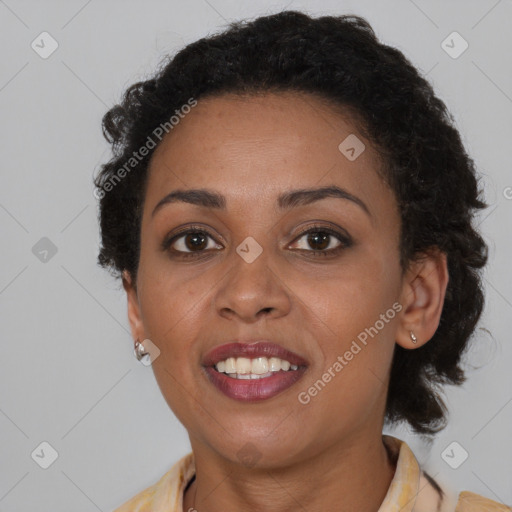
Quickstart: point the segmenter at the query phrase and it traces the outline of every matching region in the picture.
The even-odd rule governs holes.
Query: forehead
[[[241,206],[248,201],[276,197],[284,190],[334,184],[341,186],[373,203],[372,196],[381,194],[385,187],[378,172],[381,164],[377,153],[366,139],[359,134],[349,115],[341,115],[339,110],[311,95],[301,93],[281,92],[246,96],[228,94],[199,100],[197,106],[182,118],[156,149],[150,164],[146,202],[148,207],[153,207],[164,194],[174,189],[209,187],[226,195],[228,205]],[[352,147],[360,154],[354,159],[347,158],[355,153],[343,153]]]

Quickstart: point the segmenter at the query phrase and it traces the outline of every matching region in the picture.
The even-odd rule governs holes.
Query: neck
[[[335,510],[339,512],[359,511],[377,512],[386,494],[394,475],[395,466],[389,457],[381,435],[372,440],[356,439],[342,446],[333,446],[312,458],[284,467],[249,468],[233,462],[205,456],[206,452],[199,450],[199,457],[193,447],[196,470],[196,477],[186,491],[183,502],[183,512],[194,510],[202,512],[223,512],[227,510],[246,510],[272,512],[282,512],[297,508],[313,511]]]

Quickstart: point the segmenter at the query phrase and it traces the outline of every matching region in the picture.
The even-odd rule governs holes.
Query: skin
[[[391,362],[395,343],[410,350],[420,347],[433,336],[440,319],[448,277],[445,256],[434,249],[404,270],[399,263],[400,219],[395,195],[378,174],[380,159],[370,142],[360,135],[349,118],[312,95],[287,92],[244,97],[231,95],[200,99],[197,106],[165,137],[152,158],[142,217],[140,261],[136,283],[126,271],[122,278],[128,300],[128,315],[134,339],[150,339],[162,351],[152,366],[164,398],[188,432],[196,464],[196,478],[184,495],[183,511],[193,507],[200,512],[244,510],[275,512],[301,508],[305,510],[378,511],[395,472],[381,439]],[[201,370],[200,360],[208,350],[237,338],[269,339],[301,355],[310,363],[303,378],[282,393],[261,402],[244,403],[227,397],[214,387]],[[366,328],[371,326],[396,302],[403,308],[306,406],[298,401],[297,393],[308,390]],[[163,239],[177,228],[195,223],[212,233],[200,255],[182,261],[160,247]],[[370,213],[351,200],[330,197],[282,212],[276,206],[277,196],[287,190],[336,185],[363,201]],[[226,196],[225,212],[178,201],[165,205],[152,216],[153,208],[169,191],[206,187]],[[320,247],[300,233],[314,222],[350,235],[353,243],[332,256],[313,256],[311,250]],[[350,134],[356,134],[367,148],[355,161],[349,161],[337,147]],[[264,250],[254,262],[248,264],[235,250],[250,235]],[[241,460],[237,454],[244,447],[256,456],[252,465]],[[176,250],[195,251],[183,237],[172,245]],[[331,236],[324,252],[341,244]],[[413,343],[409,334],[412,329],[418,341]]]

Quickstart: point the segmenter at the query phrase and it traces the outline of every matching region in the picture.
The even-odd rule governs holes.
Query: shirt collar
[[[395,473],[387,492],[378,512],[412,512],[419,490],[421,471],[417,460],[407,443],[390,435],[383,435],[383,441],[391,458],[396,464]],[[179,460],[162,478],[156,487],[156,491],[153,497],[153,512],[168,510],[183,512],[183,497],[185,488],[195,474],[195,463],[192,451]]]
[[[377,512],[412,512],[418,494],[421,471],[417,460],[407,443],[399,439],[389,435],[383,435],[383,441],[391,457],[396,460],[396,468],[395,473],[383,502]]]

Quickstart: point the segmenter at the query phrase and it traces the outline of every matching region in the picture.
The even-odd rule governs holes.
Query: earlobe
[[[448,272],[446,254],[437,249],[433,249],[411,262],[404,278],[401,298],[403,307],[396,333],[396,342],[404,348],[409,349],[418,348],[428,342],[434,335],[440,320],[449,277]]]
[[[131,276],[128,271],[124,270],[122,273],[123,288],[125,289],[127,297],[127,308],[128,318],[133,339],[136,340],[142,340],[146,338],[144,331],[137,291],[135,284]]]

